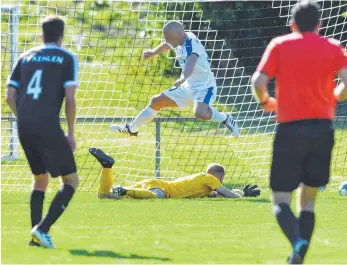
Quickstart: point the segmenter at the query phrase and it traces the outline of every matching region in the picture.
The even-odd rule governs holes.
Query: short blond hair
[[[222,164],[214,163],[212,163],[207,166],[206,173],[214,175],[215,174],[223,174],[223,175],[225,174],[225,170],[224,166],[220,165]]]

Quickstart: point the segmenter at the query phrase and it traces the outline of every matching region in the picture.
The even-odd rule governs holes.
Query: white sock
[[[226,120],[227,119],[227,115],[224,113],[220,112],[217,110],[211,107],[210,107],[212,111],[212,114],[211,121],[219,122],[220,123]]]
[[[129,126],[130,131],[134,133],[138,132],[140,128],[147,124],[150,121],[157,115],[158,111],[154,110],[148,106],[146,108],[142,110],[142,111]]]

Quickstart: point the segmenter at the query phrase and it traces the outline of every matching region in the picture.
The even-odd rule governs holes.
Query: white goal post
[[[4,103],[5,80],[17,56],[25,50],[41,44],[41,33],[40,22],[47,14],[57,14],[66,20],[64,46],[78,55],[81,85],[77,93],[78,104],[77,135],[78,149],[75,156],[81,180],[80,189],[84,191],[96,191],[101,166],[88,153],[89,147],[99,147],[116,159],[114,180],[118,184],[128,184],[146,178],[158,177],[166,179],[175,178],[205,170],[208,163],[215,162],[223,164],[227,170],[225,182],[236,187],[249,183],[255,183],[267,188],[273,138],[277,126],[274,115],[265,114],[252,97],[250,86],[250,77],[271,37],[288,33],[289,10],[297,1],[222,1],[172,0],[124,1],[120,0],[76,1],[61,0],[57,1],[22,1],[12,6],[1,6],[1,16],[2,38],[1,42],[2,76],[2,113],[1,144],[3,157],[2,162],[2,180],[1,187],[3,191],[30,190],[31,174],[23,152],[18,142],[15,120]],[[173,53],[166,54],[149,61],[142,61],[141,56],[143,50],[151,48],[163,41],[161,27],[171,18],[182,22],[186,30],[195,33],[205,46],[210,59],[211,67],[217,79],[218,95],[214,105],[218,110],[233,114],[241,127],[241,138],[233,139],[223,127],[210,122],[202,122],[193,118],[192,110],[182,111],[172,109],[162,110],[155,119],[140,131],[138,138],[130,140],[109,131],[108,126],[113,123],[123,123],[131,121],[148,103],[151,97],[172,86],[179,73],[179,69]],[[333,178],[330,187],[336,187],[347,175],[347,103],[340,103],[337,110],[335,146],[332,161]],[[322,6],[322,35],[337,38],[346,48],[347,42],[346,16],[347,1],[316,1]],[[60,118],[65,125],[64,113]]]
[[[10,58],[9,62],[5,60],[1,59],[2,63],[9,64],[11,70],[18,56],[18,37],[19,15],[19,10],[17,6],[7,5],[3,5],[5,6],[1,6],[1,16],[7,14],[9,18],[8,21],[8,26],[9,46],[0,47],[3,54],[3,49],[10,54]],[[2,156],[1,159],[4,160],[15,160],[19,159],[19,142],[17,130],[17,124],[15,120],[10,120],[9,140],[8,142],[9,146],[8,154]],[[10,117],[13,117],[12,113]],[[3,21],[0,22],[3,23]]]

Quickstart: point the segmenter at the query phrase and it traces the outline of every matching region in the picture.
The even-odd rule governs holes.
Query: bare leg
[[[218,111],[204,102],[196,102],[195,107],[194,114],[197,119],[204,120],[209,120],[220,123],[223,123],[226,127],[235,137],[239,137],[240,133],[240,130],[236,122],[232,117],[232,116]]]
[[[194,112],[194,114],[197,119],[204,120],[210,120],[215,121],[220,123],[224,122],[227,118],[227,115],[224,113],[218,111],[207,104],[202,102],[196,102]]]

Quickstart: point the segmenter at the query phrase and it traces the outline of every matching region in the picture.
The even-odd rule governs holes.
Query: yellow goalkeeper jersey
[[[173,181],[168,181],[164,191],[168,198],[188,198],[205,197],[209,195],[211,191],[215,190],[222,186],[221,182],[215,177],[211,175],[204,173],[197,174],[180,178]]]

